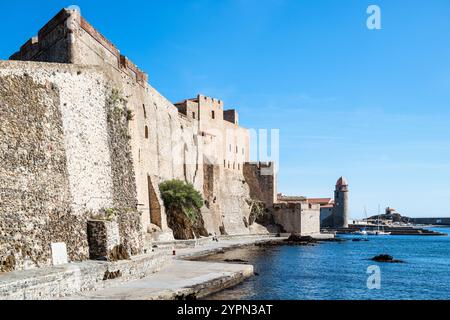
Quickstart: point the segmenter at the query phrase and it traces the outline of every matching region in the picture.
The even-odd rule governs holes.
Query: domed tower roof
[[[336,187],[348,186],[348,183],[345,177],[340,177],[336,184]]]

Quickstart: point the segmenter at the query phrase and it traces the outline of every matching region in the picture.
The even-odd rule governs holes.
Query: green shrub
[[[162,198],[165,206],[167,210],[172,211],[180,211],[184,213],[192,222],[196,222],[199,216],[199,212],[202,206],[204,201],[201,194],[196,190],[192,184],[189,184],[179,180],[172,180],[161,183],[159,186]]]

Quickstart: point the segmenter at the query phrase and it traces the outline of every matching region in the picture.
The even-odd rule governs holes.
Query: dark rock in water
[[[302,236],[295,234],[291,234],[291,236],[286,240],[287,242],[302,243],[317,243],[317,240],[316,240],[310,236]]]
[[[336,237],[333,238],[323,239],[318,240],[318,242],[335,242],[340,243],[347,242],[351,239],[347,239]]]
[[[247,263],[249,262],[241,259],[226,259],[223,261],[230,263]]]
[[[386,254],[381,254],[383,255],[379,255],[371,259],[371,260],[376,262],[391,263],[405,263],[401,260],[398,260],[391,256]]]

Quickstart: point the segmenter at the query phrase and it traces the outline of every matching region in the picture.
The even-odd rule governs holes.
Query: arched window
[[[212,111],[212,119],[215,119],[215,111]]]
[[[149,137],[149,133],[148,126],[145,126],[145,139],[148,139]]]

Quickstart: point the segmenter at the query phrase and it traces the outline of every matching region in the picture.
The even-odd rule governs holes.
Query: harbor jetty
[[[382,226],[383,231],[389,233],[394,236],[410,235],[417,236],[448,236],[448,234],[428,229],[410,226]],[[376,231],[379,227],[375,225],[362,225],[355,224],[350,226],[347,228],[327,228],[321,231],[325,233],[348,234],[352,234],[364,229],[368,231]]]

